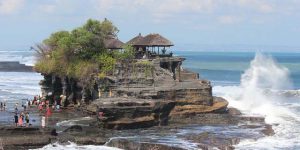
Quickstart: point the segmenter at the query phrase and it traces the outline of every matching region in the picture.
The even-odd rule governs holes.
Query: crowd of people
[[[15,104],[14,113],[15,114],[14,117],[15,126],[18,127],[29,127],[31,125],[30,122],[29,112],[27,110],[28,107],[30,107],[31,103],[28,99],[25,103],[25,100],[22,100],[22,106],[20,107],[23,107],[23,111],[19,111],[18,107],[19,103],[17,103]]]
[[[28,127],[30,126],[29,121],[30,121],[29,116],[29,112],[21,112],[18,116],[18,113],[15,113],[14,120],[15,118],[15,126],[18,127],[24,127],[22,126]]]
[[[6,102],[0,102],[0,111],[5,111],[6,109]]]
[[[62,103],[63,97],[60,98],[60,100],[54,102],[54,104],[50,105],[50,101],[45,98],[43,98],[39,96],[33,96],[35,97],[31,100],[25,99],[27,100],[22,100],[22,105],[20,106],[24,109],[21,111],[19,109],[19,103],[16,103],[15,105],[14,114],[14,122],[16,127],[27,127],[31,126],[29,112],[29,108],[33,106],[34,107],[35,106],[38,110],[41,116],[41,126],[44,127],[45,127],[45,118],[51,116],[53,110],[54,111],[60,111],[61,109],[60,104]],[[0,103],[1,111],[4,110],[5,110],[6,104],[2,102]]]

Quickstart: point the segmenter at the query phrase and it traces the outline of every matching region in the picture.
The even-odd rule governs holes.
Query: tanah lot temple
[[[71,104],[80,101],[82,109],[87,113],[94,115],[98,118],[99,127],[114,129],[127,129],[149,127],[159,125],[166,125],[171,122],[185,122],[188,115],[188,123],[196,123],[214,120],[212,115],[207,116],[202,114],[213,114],[226,113],[228,103],[224,99],[212,96],[212,87],[209,81],[203,79],[199,79],[199,74],[188,70],[181,67],[185,58],[174,56],[171,49],[174,45],[171,41],[159,34],[150,34],[145,36],[139,35],[128,41],[126,44],[132,45],[135,51],[135,59],[129,63],[117,63],[112,72],[103,79],[98,79],[94,86],[93,92],[84,92],[80,85],[67,83],[65,81],[58,78],[45,77],[44,83],[52,83],[50,84],[41,84],[43,93],[53,92],[56,96],[63,94],[69,100]],[[104,41],[105,47],[110,50],[121,50],[125,43],[116,38],[111,38]],[[56,85],[62,85],[59,91],[54,91],[50,88]]]

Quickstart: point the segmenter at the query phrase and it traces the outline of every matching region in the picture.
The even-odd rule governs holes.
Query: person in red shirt
[[[49,105],[47,105],[46,110],[46,116],[49,117],[51,116],[52,112],[51,111],[51,107],[50,109]]]

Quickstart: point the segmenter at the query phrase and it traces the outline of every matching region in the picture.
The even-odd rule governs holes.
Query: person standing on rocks
[[[50,117],[52,113],[51,110],[51,109],[48,104],[46,107],[46,117]]]
[[[3,109],[3,102],[1,102],[0,105],[0,111],[4,110]]]
[[[16,128],[18,125],[18,115],[19,114],[15,113],[14,117],[15,123]]]
[[[41,113],[43,109],[43,106],[40,102],[38,105],[38,108]]]
[[[16,103],[15,106],[15,113],[18,113],[18,103]]]
[[[25,115],[26,127],[30,126],[29,125],[29,115],[28,111]]]
[[[18,125],[22,127],[23,125],[23,116],[21,112],[20,115],[18,119]]]
[[[46,123],[45,119],[46,120],[45,116],[42,116],[41,120],[41,124],[42,128],[45,128],[46,124]]]
[[[4,101],[3,106],[4,112],[6,109],[6,101],[5,103]]]

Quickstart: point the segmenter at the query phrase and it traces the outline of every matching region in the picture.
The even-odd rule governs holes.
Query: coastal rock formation
[[[17,61],[3,61],[1,62],[0,60],[0,71],[3,72],[33,72],[33,70],[32,66],[28,66]]]
[[[227,113],[227,108],[228,102],[222,98],[212,96],[212,88],[209,81],[198,79],[198,74],[190,71],[181,69],[180,64],[185,59],[178,57],[172,57],[170,58],[148,60],[140,60],[126,64],[120,64],[116,65],[112,76],[108,76],[103,79],[99,79],[95,84],[94,89],[89,92],[85,91],[75,80],[65,77],[59,77],[51,75],[45,75],[45,79],[41,83],[44,95],[49,96],[48,92],[52,94],[50,99],[59,99],[61,94],[66,96],[64,105],[69,104],[81,104],[81,107],[84,111],[103,118],[99,120],[100,127],[114,129],[128,129],[149,127],[159,125],[166,125],[169,119],[178,120],[190,116],[194,116],[200,114],[213,113],[218,114]]]
[[[212,87],[209,81],[203,79],[199,79],[199,74],[182,68],[182,64],[186,58],[180,57],[175,57],[172,52],[166,53],[166,47],[173,46],[172,42],[158,34],[150,34],[144,37],[140,35],[128,42],[131,46],[123,51],[132,51],[132,54],[123,53],[125,59],[112,59],[113,64],[107,68],[106,72],[101,72],[101,63],[97,65],[91,65],[90,72],[84,76],[76,79],[76,74],[72,76],[62,71],[58,76],[55,71],[50,74],[44,74],[44,79],[41,83],[43,96],[50,100],[50,103],[62,103],[61,106],[79,106],[80,109],[94,115],[98,118],[99,127],[114,129],[129,129],[150,127],[160,125],[166,125],[169,119],[174,120],[184,120],[189,117],[200,116],[203,114],[224,114],[228,113],[227,108],[228,102],[224,99],[212,96]],[[123,43],[116,38],[110,37],[104,40],[105,48],[112,50],[122,49]],[[157,54],[154,48],[157,47]],[[149,47],[153,47],[151,51]],[[39,70],[43,70],[42,66]],[[71,72],[73,68],[69,68]],[[79,72],[83,70],[84,66]]]
[[[106,145],[108,146],[115,147],[123,149],[132,150],[153,150],[151,149],[160,150],[186,150],[182,148],[169,146],[160,144],[148,143],[142,143],[126,140],[128,139],[122,138],[117,138],[115,139],[111,139]]]
[[[38,128],[34,127],[25,128],[17,127],[19,128],[11,127],[0,127],[0,135],[1,135],[0,139],[0,143],[3,148],[3,149],[7,150],[14,149],[21,149],[38,148],[42,147],[45,145],[49,144],[51,141],[52,137],[50,133],[50,129],[47,128],[43,129]]]
[[[101,99],[101,101],[96,101],[91,104],[87,107],[87,111],[97,114],[99,122],[99,126],[106,128],[113,129],[129,129],[142,128],[149,127],[157,125],[166,125],[168,120],[168,115],[175,105],[175,102],[171,101],[159,100],[144,99],[124,98],[108,98],[106,99]]]

